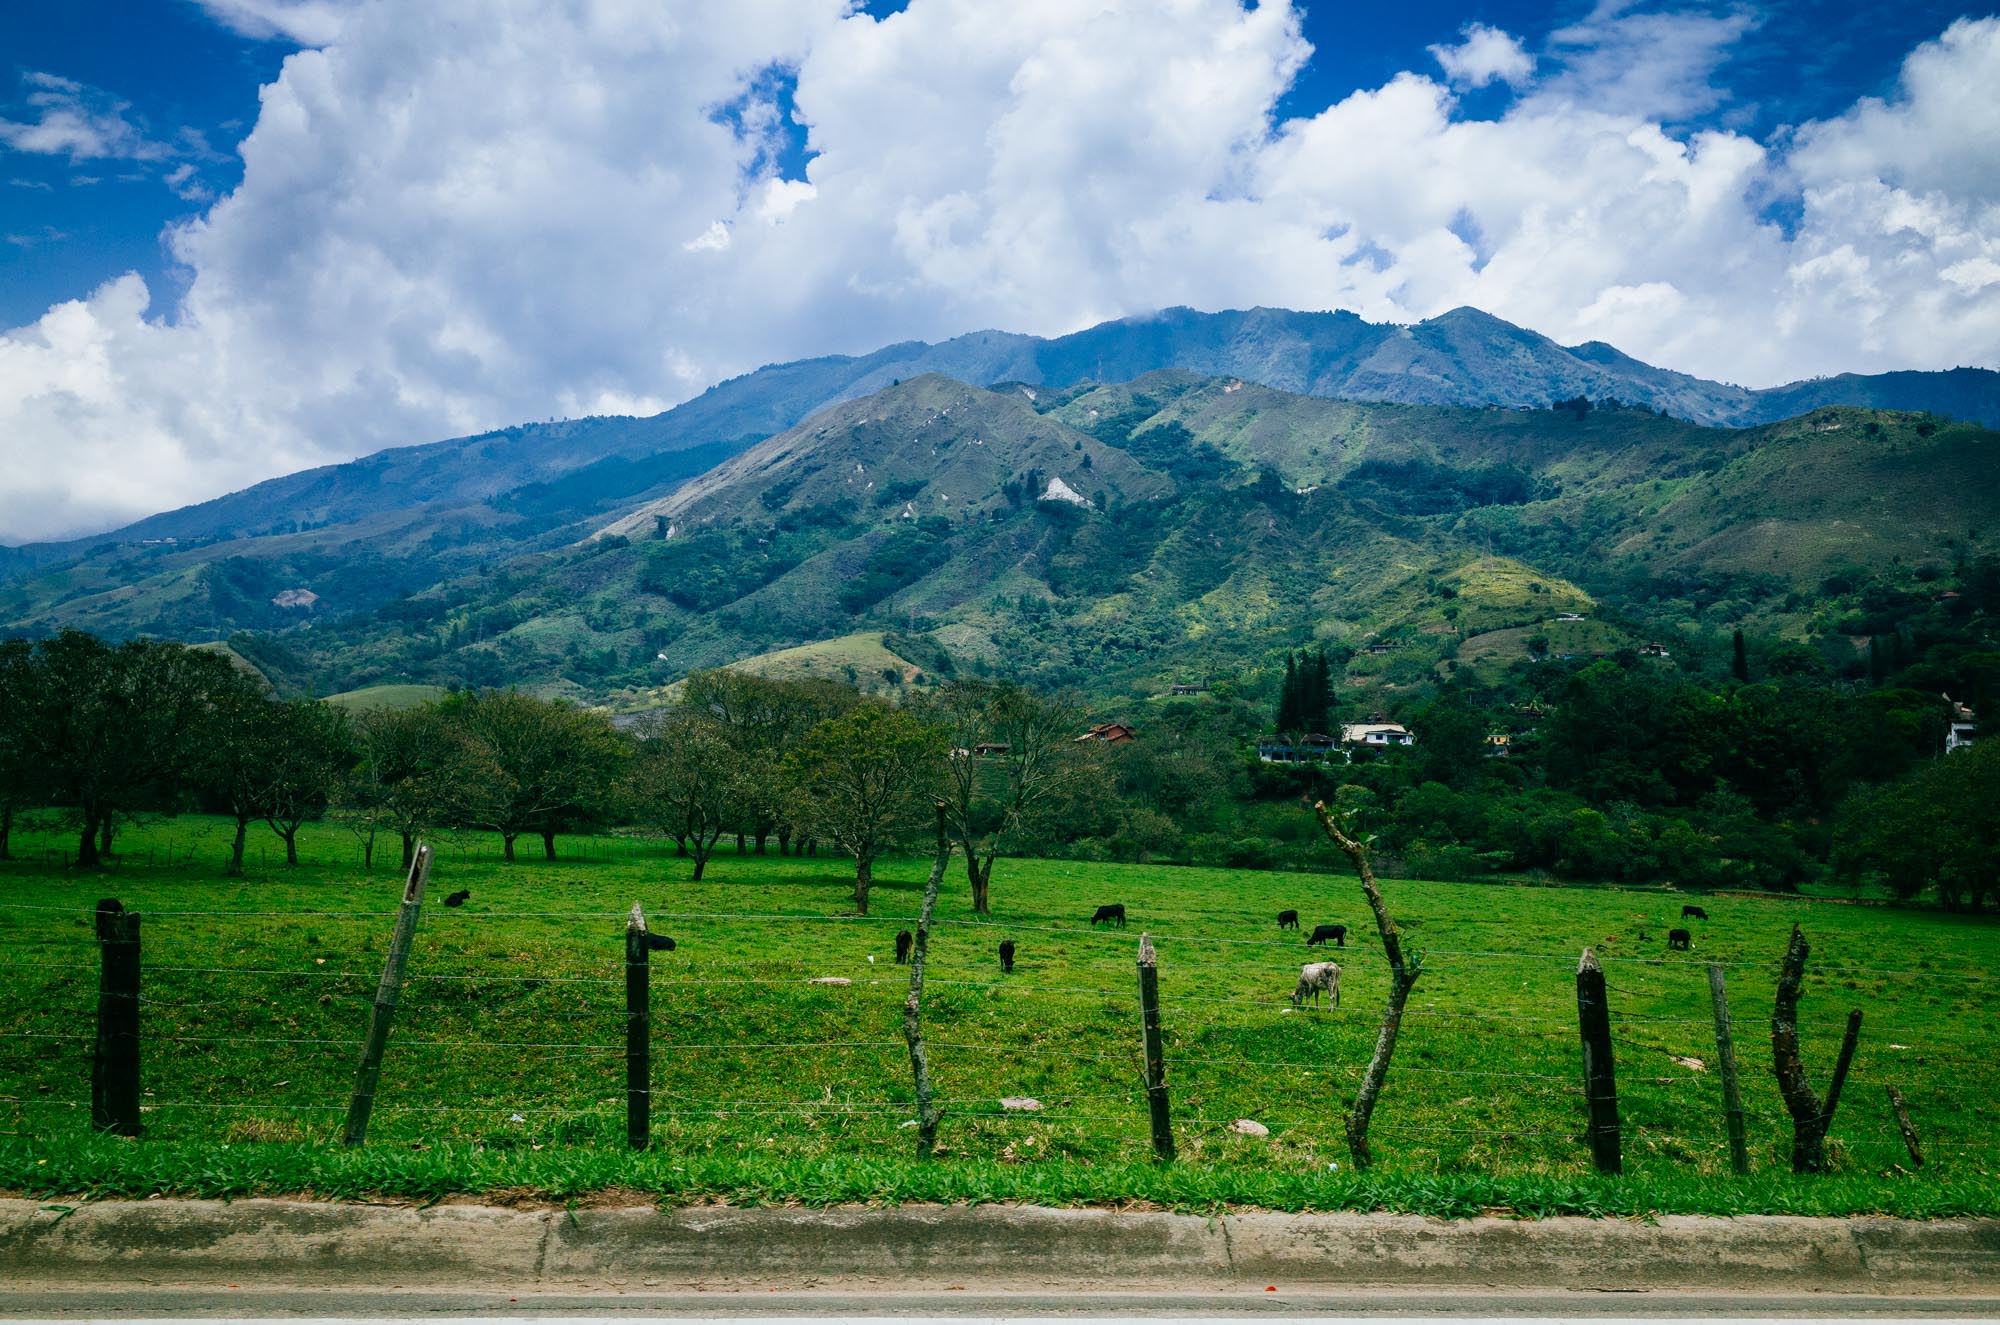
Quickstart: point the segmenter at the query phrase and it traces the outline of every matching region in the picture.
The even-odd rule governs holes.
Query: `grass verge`
[[[1059,1207],[1155,1208],[1187,1213],[1259,1210],[1291,1212],[1368,1211],[1460,1218],[1482,1215],[1526,1217],[1776,1214],[1831,1216],[1873,1215],[1917,1219],[2000,1216],[2000,1178],[1836,1176],[1810,1181],[1781,1175],[1622,1178],[1452,1175],[1338,1171],[1295,1173],[1129,1163],[1007,1163],[953,1159],[925,1164],[903,1158],[678,1155],[581,1148],[526,1153],[444,1143],[424,1150],[337,1149],[275,1144],[225,1146],[133,1143],[103,1138],[65,1137],[51,1142],[0,1139],[0,1190],[45,1202],[147,1197],[240,1198],[263,1196],[431,1201],[459,1193],[510,1203],[566,1203],[609,1191],[652,1199],[663,1205],[714,1203],[807,1206],[1014,1202]]]

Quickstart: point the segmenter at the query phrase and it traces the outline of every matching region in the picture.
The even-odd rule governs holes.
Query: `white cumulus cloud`
[[[1484,87],[1496,81],[1519,85],[1527,83],[1534,73],[1535,61],[1517,38],[1500,29],[1476,21],[1462,29],[1462,40],[1454,45],[1434,45],[1428,48],[1453,84],[1474,88]]]
[[[1911,55],[1897,90],[1773,145],[1724,129],[1676,128],[1723,96],[1712,75],[1747,14],[1632,12],[1608,3],[1550,38],[1537,66],[1508,34],[1477,28],[1440,53],[1444,81],[1410,71],[1300,119],[1273,119],[1309,53],[1290,3],[1228,0],[916,0],[886,20],[849,12],[848,0],[342,0],[203,0],[210,10],[305,43],[263,93],[238,187],[168,239],[188,281],[177,308],[156,309],[132,276],[0,336],[0,471],[33,476],[0,486],[0,537],[83,533],[305,465],[547,415],[658,409],[762,363],[991,327],[1051,334],[1165,305],[1348,308],[1375,319],[1413,320],[1469,303],[1569,342],[1597,338],[1673,368],[1762,385],[1808,374],[2000,360],[2000,182],[1993,178],[2000,19],[1961,23]],[[809,137],[805,179],[778,176],[784,86]],[[1468,117],[1453,90],[1499,80],[1517,89],[1496,118]],[[1769,199],[1791,195],[1789,225],[1767,219]]]

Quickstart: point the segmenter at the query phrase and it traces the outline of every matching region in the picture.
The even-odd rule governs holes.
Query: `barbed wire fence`
[[[144,960],[130,991],[110,987],[110,939],[88,908],[5,901],[0,960],[12,997],[0,1005],[0,1112],[19,1134],[107,1127],[101,1092],[119,1031],[106,1028],[107,999],[129,998],[135,1017],[133,1130],[176,1139],[333,1141],[346,1111],[394,910],[141,909]],[[682,935],[675,952],[654,957],[645,1094],[654,1143],[696,1149],[802,1144],[833,1152],[894,1141],[915,1117],[898,1017],[907,983],[888,942],[912,917],[659,909],[647,918]],[[406,977],[376,1107],[376,1144],[613,1145],[625,1139],[631,1104],[621,1070],[630,1050],[622,912],[587,909],[438,911]],[[940,918],[924,1016],[951,1151],[1016,1161],[1049,1154],[1136,1159],[1151,1146],[1135,933],[1059,924]],[[1371,955],[1349,948],[1350,995],[1341,1006],[1293,1008],[1288,997],[1300,943],[1169,930],[1156,933],[1166,1088],[1183,1159],[1345,1165],[1341,1118],[1380,1014],[1364,987]],[[1569,999],[1575,957],[1559,952],[1437,948],[1424,952],[1427,1002],[1413,1003],[1374,1134],[1393,1139],[1384,1159],[1445,1168],[1579,1167],[1589,1155],[1578,1019]],[[1701,1015],[1711,966],[1745,977],[1736,1014],[1754,1025],[1778,963],[1605,956],[1623,1138],[1635,1160],[1722,1167],[1729,1152],[1711,1016]],[[1906,1097],[1932,1169],[1990,1166],[1996,1066],[1991,1035],[1972,1025],[1916,1025],[1944,988],[1989,1001],[1994,974],[1833,962],[1813,968],[1815,980],[1866,979],[1869,1020],[1853,1079]],[[1918,1164],[1887,1103],[1856,1094],[1832,1132],[1839,1166],[1884,1171]],[[1781,1165],[1791,1123],[1752,1041],[1744,1116],[1761,1170]],[[1500,965],[1519,966],[1527,995],[1509,1007],[1461,1000],[1457,981]],[[1009,935],[1062,948],[1067,960],[1001,973],[991,948]],[[1807,1030],[1816,1071],[1826,1073],[1837,1028],[1829,1014]],[[744,934],[769,936],[770,956],[737,956]]]

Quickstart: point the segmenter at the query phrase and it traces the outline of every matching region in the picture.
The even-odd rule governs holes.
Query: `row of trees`
[[[1071,702],[980,679],[953,682],[896,708],[831,682],[778,680],[723,670],[689,677],[677,701],[621,733],[604,714],[511,691],[459,692],[433,704],[353,715],[312,699],[281,700],[228,654],[150,640],[111,646],[77,631],[44,641],[0,644],[0,859],[20,809],[56,805],[72,816],[81,868],[96,867],[111,850],[116,824],[136,813],[199,806],[234,818],[230,872],[241,872],[249,826],[262,821],[281,839],[294,866],[301,826],[330,814],[355,831],[370,865],[379,836],[398,839],[406,867],[420,835],[445,827],[478,827],[498,834],[509,862],[521,837],[539,837],[553,860],[557,835],[605,824],[640,824],[673,839],[700,878],[725,835],[759,852],[825,841],[855,858],[855,905],[865,913],[876,859],[922,829],[942,803],[966,862],[973,907],[988,912],[994,860],[1048,830],[1043,815],[1088,778],[1097,746],[1075,741],[1083,716]]]

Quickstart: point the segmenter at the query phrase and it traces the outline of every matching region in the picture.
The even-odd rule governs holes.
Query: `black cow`
[[[998,946],[998,952],[1003,973],[1011,973],[1014,967],[1015,943],[1011,940],[1003,940]]]
[[[1299,914],[1297,910],[1288,909],[1280,912],[1278,916],[1278,924],[1281,929],[1289,929],[1296,930],[1300,928]]]
[[[1336,947],[1344,948],[1344,939],[1347,932],[1347,926],[1339,924],[1323,924],[1316,927],[1306,942],[1306,946],[1322,945],[1331,938]]]
[[[903,930],[898,932],[895,939],[895,963],[900,964],[905,964],[909,962],[913,941],[913,936],[910,930]]]
[[[1098,907],[1090,922],[1094,926],[1101,922],[1110,923],[1114,921],[1119,928],[1126,927],[1126,911],[1123,904],[1106,904]]]
[[[469,899],[470,893],[469,889],[463,889],[444,897],[444,905],[451,908],[457,908],[463,905],[465,901]]]
[[[1676,928],[1669,931],[1667,938],[1667,949],[1672,950],[1678,949],[1691,952],[1692,936],[1689,930],[1681,928]]]
[[[670,936],[648,932],[646,936],[647,945],[650,950],[657,951],[673,951],[677,947],[675,940]]]
[[[1683,919],[1693,918],[1705,921],[1709,918],[1705,910],[1699,905],[1683,905],[1681,915]]]

